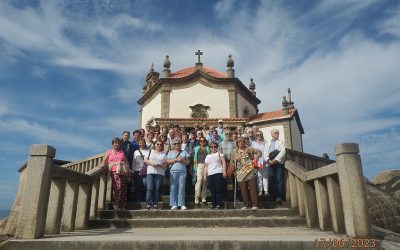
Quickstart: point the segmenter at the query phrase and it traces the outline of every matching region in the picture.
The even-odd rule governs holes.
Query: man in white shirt
[[[285,186],[284,179],[284,163],[286,154],[285,145],[284,141],[279,139],[279,129],[271,129],[271,141],[269,141],[265,144],[264,153],[264,159],[266,160],[269,167],[269,187],[271,198],[277,202],[280,203],[285,200],[285,189],[284,191]]]

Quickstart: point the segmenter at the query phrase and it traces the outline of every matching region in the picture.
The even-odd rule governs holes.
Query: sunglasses
[[[200,140],[200,142],[206,142],[206,140]]]
[[[154,144],[157,146],[161,146],[163,144],[158,143]]]
[[[217,146],[210,146],[210,148],[217,148]]]
[[[173,145],[180,145],[180,143],[173,143]]]

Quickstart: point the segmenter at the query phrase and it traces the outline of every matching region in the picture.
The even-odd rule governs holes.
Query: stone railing
[[[98,166],[99,166],[104,157],[104,153],[100,153],[102,154],[98,154],[85,159],[73,162],[63,165],[62,167],[72,170],[82,173],[85,173]]]
[[[318,227],[322,230],[332,230],[336,233],[345,233],[351,237],[363,237],[370,236],[371,232],[371,227],[367,204],[366,190],[363,178],[361,162],[358,145],[353,143],[346,143],[335,146],[336,158],[336,162],[331,160],[287,149],[287,159],[285,166],[287,173],[287,183],[286,196],[292,208],[298,208],[300,215],[306,217],[307,225],[310,228]]]
[[[62,231],[70,232],[79,229],[88,229],[89,218],[96,218],[98,210],[105,208],[107,193],[110,188],[107,188],[108,178],[108,171],[104,168],[100,168],[101,156],[98,155],[76,163],[71,163],[61,166],[54,165],[55,149],[47,145],[33,145],[30,150],[30,154],[26,169],[27,175],[24,191],[22,197],[20,211],[14,237],[19,238],[33,239],[42,237],[46,234],[58,234]]]

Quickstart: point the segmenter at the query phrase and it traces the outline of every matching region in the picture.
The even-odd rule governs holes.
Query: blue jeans
[[[149,206],[152,204],[154,205],[158,205],[159,195],[160,187],[162,182],[163,176],[158,174],[147,174],[146,179],[146,188],[147,186],[146,193],[146,205]]]
[[[269,178],[268,183],[269,181],[269,186],[270,194],[272,199],[280,198],[285,201],[285,190],[284,169],[284,165],[278,164],[276,165],[270,166],[268,170]]]
[[[224,190],[223,187],[223,181],[224,183],[223,174],[221,173],[216,173],[218,174],[209,175],[208,178],[209,187],[211,194],[212,206],[214,209],[217,205],[218,206],[222,207],[222,199]]]
[[[169,205],[172,206],[180,206],[180,207],[185,205],[185,196],[186,176],[187,175],[186,171],[171,171],[170,174],[170,200]]]

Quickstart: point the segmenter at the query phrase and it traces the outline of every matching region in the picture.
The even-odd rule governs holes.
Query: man
[[[133,146],[130,142],[129,140],[130,138],[130,132],[128,131],[123,131],[122,135],[121,146],[121,147],[130,166],[130,168],[132,168],[133,152]]]
[[[264,159],[266,160],[269,167],[269,176],[268,180],[270,193],[272,199],[279,203],[285,200],[285,193],[284,186],[285,188],[284,177],[284,163],[286,154],[285,145],[284,141],[279,139],[279,129],[271,129],[271,135],[272,139],[265,144],[264,151]]]
[[[209,140],[208,141],[209,144],[213,142],[217,143],[218,145],[221,141],[221,138],[218,133],[217,130],[213,130],[212,132],[211,130],[211,136]]]
[[[180,127],[178,124],[175,124],[173,128],[174,132],[174,139],[179,138],[181,138],[181,134]]]
[[[179,138],[177,137],[175,137],[175,130],[174,128],[170,128],[168,133],[167,138],[166,144],[168,147],[168,151],[173,149],[173,142],[175,138]]]
[[[190,161],[187,173],[186,192],[188,194],[193,194],[194,189],[193,188],[192,178],[193,172],[193,164],[194,148],[197,146],[199,146],[199,142],[196,136],[196,129],[195,131],[194,129],[190,131],[190,136],[187,143],[188,145],[187,147],[190,158]]]
[[[224,123],[222,119],[221,119],[219,120],[218,121],[218,127],[216,129],[218,133],[219,136],[221,136],[223,132],[223,127]]]
[[[232,134],[234,134],[228,128],[225,132],[225,140],[221,142],[219,149],[219,152],[222,152],[225,158],[226,166],[229,166],[230,162],[231,155],[233,150],[236,146],[235,142],[233,139]],[[224,181],[223,186],[223,193],[225,201],[227,198],[227,181],[231,183],[231,184],[234,183],[234,178],[232,183],[232,178],[228,177],[228,179]]]
[[[129,142],[130,136],[130,132],[128,131],[123,131],[122,136],[121,143],[121,147],[128,162],[129,166],[129,167],[132,171],[132,165],[134,150],[134,148],[130,141]],[[133,182],[129,181],[127,183],[127,201],[132,201],[133,199],[131,188]]]
[[[133,133],[133,139],[131,143],[132,143],[133,148],[133,152],[139,149],[139,145],[138,142],[141,138],[141,130],[135,130]]]

